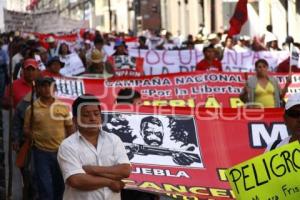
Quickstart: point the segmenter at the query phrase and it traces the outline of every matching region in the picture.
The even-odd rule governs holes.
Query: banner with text
[[[152,75],[173,73],[182,72],[189,72],[194,71],[197,63],[201,61],[204,57],[202,51],[192,50],[147,50],[129,49],[129,54],[133,56],[143,57],[145,61],[144,64],[144,73],[147,75]],[[266,59],[268,62],[270,67],[270,71],[275,71],[277,66],[283,61],[289,57],[289,51],[276,51],[278,52],[262,51],[258,52],[252,51],[238,52],[233,50],[225,49],[223,57],[222,62],[223,71],[230,72],[245,72],[254,71],[254,65],[256,61],[261,58]]]
[[[242,163],[227,170],[226,174],[229,180],[235,195],[238,200],[249,199],[261,200],[265,199],[284,200],[298,200],[300,197],[300,178],[299,174],[300,166],[300,145],[298,141],[287,145],[285,145],[255,158]]]
[[[72,53],[63,58],[60,58],[61,62],[65,63],[64,67],[60,70],[60,73],[65,76],[72,76],[77,75],[81,73],[85,72],[85,68],[82,62],[82,61],[76,53]]]
[[[141,97],[144,105],[165,106],[190,107],[215,107],[236,108],[243,105],[242,101],[238,98],[244,86],[245,82],[245,77],[250,75],[242,73],[217,73],[195,72],[193,73],[186,73],[179,75],[172,74],[164,75],[138,77],[124,78],[96,79],[85,78],[83,79],[57,79],[57,92],[60,98],[75,98],[78,94],[89,93],[97,95],[106,107],[111,108],[114,106],[119,90],[125,88],[131,88],[141,93]],[[293,74],[292,79],[292,83],[289,87],[289,94],[300,92],[300,74]],[[286,79],[286,75],[282,74],[273,74],[278,80],[283,89]]]
[[[242,87],[243,77],[242,73],[215,74],[196,73],[192,74],[186,74],[181,77],[169,75],[138,78],[106,80],[92,79],[56,79],[57,91],[57,96],[61,99],[70,103],[78,96],[85,93],[91,93],[100,97],[103,114],[103,129],[108,132],[116,134],[121,138],[126,147],[128,157],[133,164],[131,177],[126,180],[127,188],[167,194],[174,197],[189,196],[185,199],[233,199],[235,196],[228,183],[225,174],[226,169],[262,153],[266,145],[277,139],[287,137],[288,133],[283,121],[283,109],[248,110],[243,108],[236,109],[224,108],[193,108],[140,106],[136,107],[131,105],[115,104],[115,94],[123,87],[135,87],[142,92],[144,103],[149,103],[149,91],[145,93],[143,90],[151,90],[153,101],[161,101],[161,97],[167,99],[163,103],[173,102],[169,105],[185,105],[182,95],[176,96],[176,89],[182,86],[190,88],[201,85],[215,85],[218,89],[223,84],[228,86],[234,84]],[[198,92],[194,99],[211,98]],[[228,93],[219,93],[220,102],[226,101],[222,98]],[[240,80],[236,79],[236,84],[232,79],[240,76]],[[300,76],[294,75],[293,79],[298,80]],[[167,91],[167,95],[160,95]],[[228,80],[231,75],[231,82]],[[229,99],[230,95],[224,98]],[[218,93],[217,88],[214,93]]]
[[[118,135],[124,143],[128,157],[133,165],[131,175],[126,181],[126,188],[166,194],[175,198],[186,197],[183,199],[235,199],[234,194],[230,187],[225,174],[225,170],[230,167],[249,159],[262,153],[266,145],[274,140],[287,137],[288,133],[282,119],[283,113],[281,109],[262,111],[252,111],[232,109],[226,110],[222,110],[200,109],[196,111],[188,108],[178,108],[174,109],[166,107],[158,112],[154,107],[141,107],[129,110],[125,105],[121,105],[113,111],[103,111],[104,131]]]

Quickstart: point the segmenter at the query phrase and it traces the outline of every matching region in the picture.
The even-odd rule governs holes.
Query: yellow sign
[[[286,145],[242,163],[227,170],[226,174],[237,199],[240,200],[300,200],[300,142],[293,142],[293,143]]]

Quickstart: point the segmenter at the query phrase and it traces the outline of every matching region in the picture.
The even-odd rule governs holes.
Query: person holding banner
[[[48,57],[51,58],[55,56],[57,56],[57,45],[54,37],[52,36],[51,36],[47,38],[46,41],[47,42],[49,46],[48,51]]]
[[[300,93],[296,93],[289,97],[287,102],[285,106],[285,110],[283,118],[284,118],[284,122],[287,128],[289,135],[289,137],[285,138],[282,140],[277,140],[267,146],[266,151],[266,152],[282,146],[293,142],[298,140],[299,142],[300,140]]]
[[[91,54],[91,55],[90,59],[88,63],[89,63],[87,70],[87,73],[83,75],[86,76],[89,74],[93,74],[97,75],[97,77],[107,78],[112,76],[113,72],[113,68],[111,64],[109,62],[105,62],[105,54],[97,49],[94,49]]]
[[[111,56],[124,56],[124,55],[128,56],[128,52],[126,43],[124,42],[126,41],[120,40],[116,40],[115,42],[114,49],[115,51],[113,55]]]
[[[270,108],[281,107],[281,101],[284,97],[286,93],[291,82],[291,77],[288,77],[284,88],[282,90],[280,87],[277,79],[273,77],[268,75],[268,62],[264,59],[260,59],[256,61],[255,66],[256,75],[249,77],[243,90],[240,95],[240,99],[245,103],[249,103],[248,107],[252,107],[253,108],[257,107]]]
[[[59,57],[63,62],[64,60],[64,58],[65,60],[70,53],[71,55],[70,49],[69,51],[69,47],[67,43],[63,42],[62,44],[61,42],[58,52]]]
[[[209,46],[203,48],[204,59],[199,62],[196,66],[196,70],[203,71],[216,71],[221,72],[222,70],[222,65],[220,61],[217,58],[216,50],[213,45],[209,45]]]
[[[47,62],[47,68],[41,72],[41,76],[44,77],[63,77],[61,73],[60,75],[60,69],[64,67],[64,63],[59,60],[61,59],[57,56],[53,57]]]

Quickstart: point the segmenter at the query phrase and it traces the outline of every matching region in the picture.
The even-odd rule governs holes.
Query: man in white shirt
[[[269,147],[266,148],[266,152],[274,149],[287,144],[291,143],[295,141],[300,141],[300,93],[296,93],[289,97],[287,102],[285,106],[284,121],[288,131],[289,135],[289,137],[285,138],[282,140],[277,140],[267,146]]]
[[[58,156],[58,160],[65,182],[64,200],[80,200],[84,199],[89,200],[120,200],[120,190],[125,187],[121,179],[129,177],[130,173],[130,164],[123,144],[119,137],[113,134],[104,132],[100,129],[102,121],[100,103],[98,99],[91,95],[82,95],[75,100],[72,106],[73,115],[75,124],[77,125],[78,131],[63,141],[59,149]]]

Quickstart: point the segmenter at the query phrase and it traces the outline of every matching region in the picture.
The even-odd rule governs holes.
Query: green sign
[[[290,144],[286,145],[242,163],[227,170],[226,174],[237,199],[240,200],[300,200],[300,143],[296,141]]]

